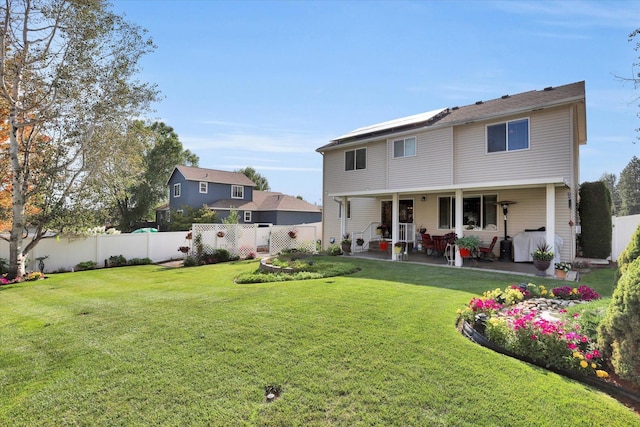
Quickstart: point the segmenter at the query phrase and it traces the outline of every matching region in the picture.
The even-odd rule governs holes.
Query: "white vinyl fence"
[[[135,258],[149,258],[155,263],[180,259],[185,256],[177,248],[184,246],[192,247],[194,239],[187,239],[187,231],[174,232],[140,233],[89,236],[85,238],[48,238],[41,240],[27,256],[26,271],[38,271],[39,258],[44,257],[44,272],[71,271],[79,262],[93,261],[100,267],[104,267],[110,257],[121,255],[128,260]],[[315,252],[315,241],[321,237],[321,223],[293,226],[260,226],[256,224],[240,224],[236,225],[216,224],[193,224],[193,236],[202,233],[202,242],[210,248],[214,249],[225,248],[233,254],[245,258],[251,254],[258,255],[279,253],[284,249],[304,249]],[[9,259],[9,243],[0,239],[0,258]],[[289,231],[295,231],[295,239],[289,236]],[[223,232],[223,237],[218,237],[219,230]]]
[[[621,252],[627,247],[631,240],[633,234],[640,224],[640,215],[629,215],[631,216],[616,217],[612,217],[612,249],[611,260],[616,261]]]

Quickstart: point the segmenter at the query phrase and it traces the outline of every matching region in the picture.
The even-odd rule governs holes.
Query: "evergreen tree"
[[[612,216],[618,216],[621,208],[621,201],[617,184],[617,176],[612,173],[604,172],[600,178],[599,181],[603,182],[608,189],[611,195],[612,205]]]
[[[629,215],[640,214],[640,160],[635,155],[621,173],[618,185],[618,189],[621,202],[620,215]]]
[[[234,172],[238,172],[242,173],[255,183],[256,185],[253,189],[264,191],[269,191],[270,187],[267,179],[264,177],[253,168],[251,167],[245,167],[247,168],[237,170]]]

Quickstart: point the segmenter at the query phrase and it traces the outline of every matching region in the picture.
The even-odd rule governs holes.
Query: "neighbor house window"
[[[351,217],[351,201],[349,200],[348,199],[346,208],[347,212],[347,219],[350,219]],[[340,218],[342,217],[342,213],[341,204],[339,204],[338,207],[338,218]]]
[[[181,196],[181,184],[179,183],[177,183],[173,185],[173,197],[176,198]]]
[[[244,187],[239,185],[232,185],[231,190],[232,195],[231,193],[232,198],[237,199],[242,199],[244,196]]]
[[[359,170],[366,169],[366,148],[360,148],[360,149],[345,151],[345,171],[355,170]]]
[[[497,230],[497,195],[493,194],[487,195],[476,195],[463,198],[463,229],[470,230],[480,230],[484,229],[493,230]],[[446,196],[438,198],[438,206],[439,210],[438,215],[438,228],[443,229],[451,229],[455,228],[455,197]]]
[[[199,192],[202,193],[207,193],[208,191],[208,183],[206,182],[199,182]]]
[[[415,136],[410,138],[401,139],[397,140],[394,140],[393,144],[394,154],[394,158],[409,157],[416,155],[416,140]]]
[[[529,119],[527,118],[487,126],[487,153],[521,150],[529,148]]]
[[[252,220],[252,212],[250,211],[244,211],[244,222],[246,223],[250,223]]]

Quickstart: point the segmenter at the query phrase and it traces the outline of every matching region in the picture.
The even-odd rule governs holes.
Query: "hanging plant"
[[[217,233],[217,237],[221,238],[225,236],[225,235],[224,231],[218,231]]]
[[[289,237],[293,239],[295,239],[297,236],[297,231],[295,230],[290,230],[288,233]]]

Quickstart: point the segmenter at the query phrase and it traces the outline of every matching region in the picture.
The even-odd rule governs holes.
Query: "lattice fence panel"
[[[259,227],[255,224],[193,224],[193,230],[194,242],[200,239],[203,251],[211,253],[218,249],[226,249],[233,255],[237,255],[241,258],[246,258],[251,255],[256,256],[259,247],[268,246],[270,254],[277,254],[285,250],[296,250],[314,253],[317,251],[317,227],[310,225]],[[194,244],[194,254],[197,249]]]
[[[270,254],[276,254],[280,253],[284,250],[296,250],[314,253],[316,252],[316,241],[317,239],[315,226],[309,226],[300,225],[296,226],[272,226],[270,237]]]

